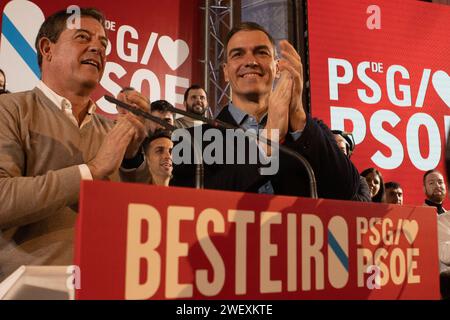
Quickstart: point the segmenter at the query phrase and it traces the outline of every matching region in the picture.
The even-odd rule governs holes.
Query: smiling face
[[[169,139],[165,137],[161,137],[154,140],[150,143],[146,152],[147,160],[150,171],[154,182],[158,183],[160,181],[170,178],[173,169],[172,164],[172,154],[173,142]]]
[[[188,111],[197,114],[202,115],[204,114],[208,105],[206,94],[204,90],[200,88],[198,89],[193,89],[189,90],[186,102],[185,103],[187,112]]]
[[[245,99],[254,101],[265,97],[271,92],[273,83],[277,73],[277,65],[275,59],[275,50],[270,40],[264,32],[257,30],[248,31],[244,30],[236,33],[231,37],[226,48],[227,52],[227,60],[223,67],[225,80],[230,82],[233,96],[233,100]]]
[[[365,178],[369,187],[372,199],[375,195],[376,196],[380,189],[380,180],[379,176],[375,173],[374,172],[370,172]]]
[[[62,96],[68,90],[77,94],[89,94],[96,86],[102,77],[106,61],[105,56],[105,51],[108,43],[104,29],[100,22],[91,17],[86,16],[80,18],[80,29],[64,29],[55,44],[47,38],[42,38],[39,45],[43,57],[42,66],[42,80],[58,91]]]

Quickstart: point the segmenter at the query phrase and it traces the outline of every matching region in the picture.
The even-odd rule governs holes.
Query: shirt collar
[[[44,95],[52,101],[60,110],[64,111],[68,110],[72,111],[72,105],[70,101],[64,97],[63,97],[59,95],[51,89],[41,80],[40,80],[37,85],[36,87],[40,89],[44,94]],[[96,108],[96,105],[91,99],[89,103],[88,114],[90,114],[94,113]]]
[[[245,113],[240,109],[235,106],[234,105],[231,101],[228,106],[228,109],[233,118],[238,125],[242,125],[241,124],[246,117],[248,115]]]
[[[433,206],[437,208],[438,215],[439,214],[441,214],[445,212],[446,211],[443,207],[442,204],[439,204],[435,203],[428,199],[425,199],[425,204],[427,204],[429,206]]]
[[[237,124],[240,125],[250,116],[237,107],[231,102],[228,105],[228,110]],[[265,124],[267,115],[267,113],[260,119],[259,124]],[[255,122],[256,124],[256,119]]]

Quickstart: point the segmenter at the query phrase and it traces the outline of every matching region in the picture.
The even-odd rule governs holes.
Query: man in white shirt
[[[142,120],[130,114],[124,114],[119,117],[116,124],[94,112],[96,107],[90,96],[102,77],[105,65],[105,51],[108,43],[102,13],[94,9],[82,9],[78,29],[66,22],[72,16],[63,10],[48,17],[39,30],[36,41],[36,49],[43,79],[34,90],[0,96],[0,282],[21,265],[64,265],[73,264],[73,239],[81,179],[119,180],[119,166],[125,171],[132,171],[136,178],[142,172],[142,181],[149,177],[140,146],[146,134]],[[133,103],[140,104],[143,97],[136,93],[128,97]]]

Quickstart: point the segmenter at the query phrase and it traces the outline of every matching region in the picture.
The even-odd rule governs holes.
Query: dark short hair
[[[385,187],[383,178],[380,172],[375,168],[368,168],[361,172],[361,176],[366,177],[371,173],[378,175],[378,176],[380,180],[380,189],[376,195],[372,198],[372,202],[376,202],[383,203],[385,199]]]
[[[37,35],[35,42],[35,46],[37,54],[38,62],[40,69],[42,65],[42,55],[39,49],[39,43],[42,38],[48,38],[52,43],[56,43],[58,41],[59,37],[66,27],[66,22],[73,14],[72,12],[68,12],[64,9],[53,14],[46,19],[41,26]],[[93,8],[80,8],[80,14],[83,18],[84,16],[91,17],[97,20],[103,26],[106,34],[105,22],[105,18],[103,13],[97,9]]]
[[[186,102],[188,98],[189,92],[192,90],[203,89],[201,90],[205,91],[206,96],[207,94],[207,93],[205,89],[199,85],[198,84],[194,84],[192,85],[185,91],[184,96],[184,102]]]
[[[169,111],[171,112],[170,108],[174,108],[172,104],[165,100],[156,100],[150,104],[150,112],[157,111],[161,112],[165,112]]]
[[[397,189],[401,188],[401,186],[398,182],[392,181],[385,183],[385,189]]]
[[[274,39],[266,29],[257,23],[253,22],[251,22],[245,21],[247,22],[242,22],[238,25],[233,27],[228,33],[225,39],[224,46],[225,50],[224,51],[224,61],[227,61],[227,50],[228,44],[231,38],[237,33],[241,31],[260,31],[264,33],[268,38],[269,39],[273,46],[274,54],[276,50],[275,40]]]
[[[135,91],[135,88],[134,88],[130,86],[126,86],[128,87],[124,87],[118,92],[121,93],[129,91]]]
[[[153,141],[160,138],[166,138],[170,140],[171,140],[172,131],[160,128],[157,128],[154,133],[148,137],[144,139],[143,145],[142,145],[145,152],[146,152],[150,145],[152,141]]]
[[[435,169],[431,169],[431,170],[426,171],[423,176],[423,184],[425,187],[425,181],[427,176],[432,173],[438,173],[442,175],[439,171]]]

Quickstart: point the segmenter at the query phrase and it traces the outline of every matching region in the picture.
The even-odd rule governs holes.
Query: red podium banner
[[[352,131],[357,145],[352,159],[360,171],[370,167],[376,167],[382,172],[384,181],[398,181],[404,190],[404,204],[423,205],[422,177],[425,171],[436,168],[445,173],[443,152],[450,122],[450,61],[446,53],[450,51],[450,42],[448,38],[448,22],[450,18],[450,7],[411,0],[350,0],[337,2],[332,0],[308,1],[308,29],[310,56],[311,106],[313,115],[322,119],[334,129]]]
[[[435,210],[428,207],[403,206],[278,196],[117,183],[84,181],[81,188],[80,207],[77,229],[75,264],[79,266],[80,286],[76,294],[77,299],[318,299],[439,299],[439,277],[437,247],[437,226]]]

